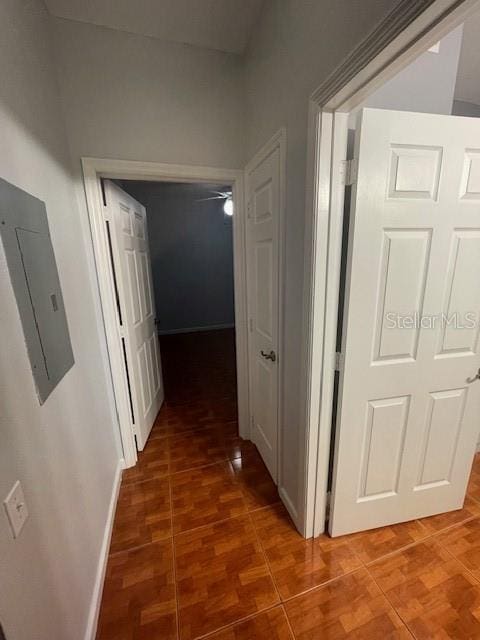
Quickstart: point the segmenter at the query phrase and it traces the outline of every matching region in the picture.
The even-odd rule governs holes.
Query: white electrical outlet
[[[17,538],[21,531],[28,517],[28,510],[21,485],[19,481],[17,481],[4,501],[4,506],[11,528],[14,539]]]

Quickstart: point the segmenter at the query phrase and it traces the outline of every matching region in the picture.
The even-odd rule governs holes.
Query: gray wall
[[[222,190],[226,187],[216,185],[170,184],[124,181],[121,186],[146,206],[154,288],[159,331],[163,333],[181,330],[234,325],[233,249],[232,242],[232,220],[223,214],[223,200],[200,201],[213,195],[211,190]]]
[[[453,104],[452,115],[471,117],[480,117],[480,105],[474,104],[473,103],[459,100],[454,100]]]
[[[404,69],[367,99],[362,106],[386,109],[400,110],[451,115],[462,40],[463,24],[442,39],[438,53],[427,51]]]
[[[102,358],[104,339],[100,309],[95,303],[96,284],[93,271],[89,271],[87,256],[88,219],[79,214],[73,183],[51,45],[49,19],[42,0],[1,0],[0,5],[0,176],[45,202],[75,358],[75,363],[41,407],[37,398],[18,310],[6,265],[4,251],[0,242],[0,502],[4,499],[16,480],[21,480],[30,515],[18,539],[12,538],[4,511],[0,507],[0,620],[8,640],[83,640],[92,598],[115,473],[120,454],[114,426],[113,397]]]
[[[84,156],[150,161],[197,164],[233,168],[243,167],[244,154],[244,102],[242,60],[240,56],[161,40],[75,21],[53,18],[52,22],[60,73],[60,82],[70,143],[75,162]]]

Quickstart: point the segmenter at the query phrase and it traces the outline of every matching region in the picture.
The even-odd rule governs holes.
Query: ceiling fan
[[[225,191],[213,191],[210,193],[217,194],[210,197],[196,200],[198,202],[223,199],[224,203],[223,208],[225,215],[229,216],[233,216],[233,205],[232,190],[227,190]]]

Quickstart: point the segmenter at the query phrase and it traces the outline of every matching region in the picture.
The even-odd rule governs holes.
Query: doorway
[[[120,187],[136,181],[137,185],[159,183],[162,190],[175,183],[177,191],[187,184],[203,191],[195,196],[196,209],[206,203],[220,200],[222,229],[230,234],[233,251],[233,270],[234,312],[226,319],[212,320],[211,313],[205,324],[205,315],[208,311],[208,297],[225,275],[223,266],[208,275],[208,288],[204,287],[203,298],[194,296],[178,305],[191,312],[194,302],[201,319],[186,324],[178,323],[173,327],[174,332],[209,329],[230,332],[230,339],[234,335],[236,362],[236,397],[238,437],[254,441],[274,481],[281,486],[282,478],[277,476],[277,464],[282,442],[281,394],[283,358],[282,326],[284,169],[285,163],[285,132],[281,129],[256,155],[246,168],[247,186],[244,195],[244,172],[204,167],[83,158],[84,179],[108,350],[108,365],[111,371],[125,467],[133,467],[153,425],[150,414],[141,438],[133,424],[135,409],[144,399],[142,388],[128,370],[128,358],[133,362],[132,348],[122,348],[123,329],[119,325],[119,286],[112,268],[112,249],[108,231],[112,215],[106,203],[107,185],[113,184],[131,204],[116,202],[120,238],[125,206],[137,211],[139,216],[147,215],[142,204]],[[161,331],[166,335],[172,332],[167,320]],[[169,282],[170,290],[177,297],[182,293]],[[145,376],[152,387],[153,373]],[[196,251],[194,242],[187,263]],[[138,292],[140,302],[149,295]],[[135,215],[130,231],[135,235]],[[249,207],[243,207],[245,196]],[[126,282],[130,276],[125,272]]]
[[[210,168],[95,159],[83,159],[84,178],[91,228],[108,350],[108,365],[112,374],[115,407],[118,417],[125,468],[135,466],[138,457],[134,431],[132,427],[131,382],[125,368],[125,354],[122,348],[118,327],[118,311],[117,288],[112,269],[111,257],[106,220],[105,194],[102,188],[102,181],[117,181],[116,187],[124,181],[201,184],[229,186],[235,214],[232,218],[231,228],[233,251],[234,312],[236,368],[236,388],[238,412],[238,433],[242,438],[250,439],[247,309],[245,243],[245,222],[243,180],[243,172]]]
[[[118,290],[122,279],[124,289],[138,282],[138,294],[130,295],[121,322],[128,333],[130,323],[140,332],[142,349],[145,334],[149,342],[151,330],[140,329],[139,318],[149,311],[155,334],[155,348],[147,344],[146,355],[136,347],[126,357],[127,371],[140,374],[140,380],[130,387],[133,421],[137,450],[143,451],[148,440],[201,430],[212,437],[189,454],[188,465],[212,462],[207,449],[213,447],[215,439],[226,439],[226,430],[232,440],[238,439],[233,252],[233,214],[232,189],[230,185],[203,183],[103,180],[104,195],[112,227],[116,231],[116,215],[120,218],[120,231],[113,239],[113,255],[125,236],[124,222],[127,209],[136,212],[137,233],[131,233],[132,225],[127,226],[127,254],[124,268],[121,255],[114,256],[113,265],[118,275],[122,268],[127,270],[126,277],[116,277],[115,282]],[[170,449],[170,473],[181,470],[185,447],[192,449],[191,442],[176,443],[180,459],[176,459],[173,443]],[[136,257],[132,252],[132,235],[146,243]],[[138,234],[142,213],[145,217],[144,229]],[[141,397],[137,400],[133,394],[138,388]],[[125,291],[119,291],[120,307]]]

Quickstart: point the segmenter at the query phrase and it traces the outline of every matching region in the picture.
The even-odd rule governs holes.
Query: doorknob
[[[272,350],[271,349],[270,353],[266,353],[262,350],[261,349],[261,354],[265,359],[270,360],[273,362],[277,361],[276,360],[276,355],[274,351]]]
[[[467,378],[467,382],[470,383],[476,382],[475,381],[480,379],[480,367],[476,375],[472,378]]]

